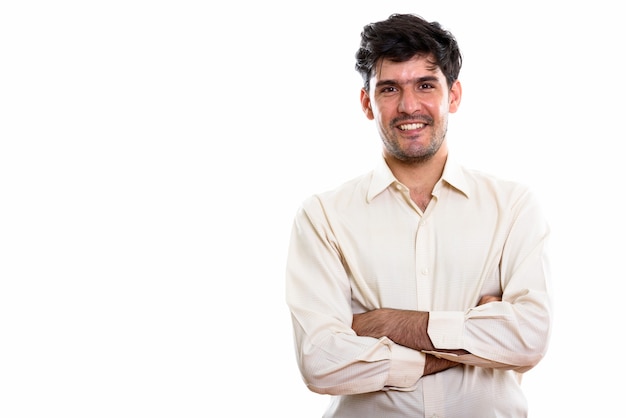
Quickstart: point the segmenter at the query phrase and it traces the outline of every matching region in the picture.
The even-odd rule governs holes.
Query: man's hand
[[[500,298],[502,297],[489,295],[486,295],[482,296],[477,305],[478,306],[491,302],[499,301],[503,300]]]

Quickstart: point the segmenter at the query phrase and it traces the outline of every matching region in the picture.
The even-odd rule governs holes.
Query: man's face
[[[370,81],[370,91],[361,90],[361,101],[363,110],[368,118],[376,121],[379,132],[384,145],[384,153],[386,157],[391,157],[407,163],[425,161],[434,155],[440,148],[445,139],[447,128],[448,113],[455,113],[460,102],[461,88],[457,80],[449,90],[444,75],[438,67],[434,66],[428,56],[417,56],[405,62],[395,62],[384,60],[377,64],[375,72]]]

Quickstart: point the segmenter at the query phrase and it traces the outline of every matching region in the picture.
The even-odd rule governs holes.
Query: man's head
[[[430,56],[434,59],[433,64],[439,67],[445,76],[449,88],[458,78],[462,63],[462,57],[456,40],[451,33],[443,29],[438,22],[429,22],[418,16],[410,14],[393,14],[386,20],[366,25],[361,34],[361,42],[360,47],[356,54],[356,69],[364,79],[364,88],[369,91],[370,79],[376,70],[376,66],[384,59],[396,62],[406,61],[417,55]]]
[[[436,23],[429,23],[417,16],[396,14],[384,21],[368,25],[363,29],[361,46],[357,54],[356,68],[363,75],[364,85],[361,91],[361,106],[368,119],[375,120],[384,146],[384,154],[386,158],[409,164],[421,164],[437,155],[444,159],[448,151],[445,145],[449,113],[456,112],[460,103],[462,90],[458,77],[461,65],[461,56],[456,42],[450,33],[444,30]]]

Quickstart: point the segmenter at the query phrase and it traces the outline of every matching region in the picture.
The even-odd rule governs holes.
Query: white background
[[[623,41],[626,35],[617,3],[606,0],[590,2],[405,1],[223,2],[130,0],[126,1],[7,1],[0,4],[0,417],[187,417],[241,416],[320,417],[328,398],[307,391],[296,369],[288,311],[284,302],[284,265],[291,220],[300,202],[310,194],[330,188],[371,168],[381,151],[374,125],[362,115],[358,99],[361,81],[353,66],[362,26],[397,12],[413,12],[441,23],[456,35],[464,56],[462,106],[450,119],[449,141],[452,152],[468,165],[532,185],[542,199],[553,229],[552,260],[557,317],[550,350],[543,362],[524,377],[532,417],[615,416],[621,406],[623,367],[621,359],[624,228],[621,184],[623,180]]]

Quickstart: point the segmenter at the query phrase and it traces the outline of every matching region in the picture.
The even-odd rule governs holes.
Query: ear
[[[369,120],[373,120],[374,119],[374,115],[372,111],[372,103],[368,93],[367,92],[364,88],[362,88],[360,94],[360,102],[361,100],[362,109],[365,115]]]
[[[462,89],[460,81],[456,80],[449,91],[449,113],[455,113],[458,109],[460,105],[462,93]]]

